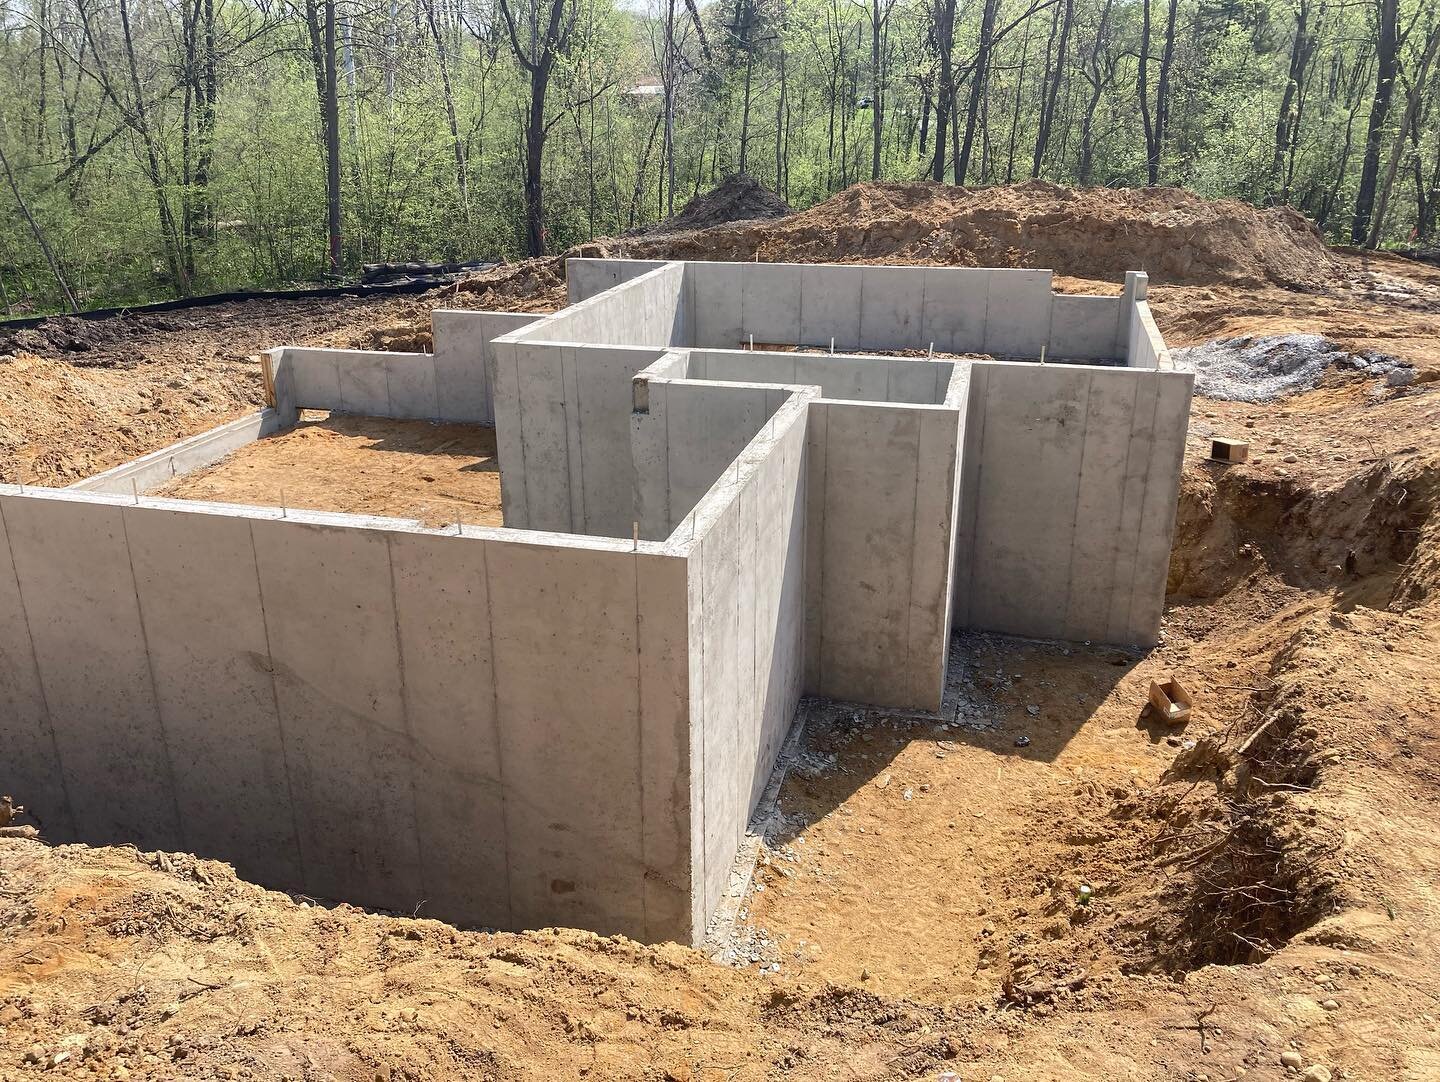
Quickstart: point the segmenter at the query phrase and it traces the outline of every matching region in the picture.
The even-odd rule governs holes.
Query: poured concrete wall
[[[973,366],[963,456],[961,525],[956,560],[955,625],[1035,637],[1153,645],[1159,632],[1193,379],[1189,374],[1109,367],[1025,365],[979,361]]]
[[[771,351],[728,350],[688,350],[688,375],[693,379],[735,382],[759,382],[818,386],[824,398],[901,403],[934,404],[944,402],[955,366],[952,362],[919,359]]]
[[[635,410],[629,417],[634,486],[633,504],[642,537],[662,540],[678,529],[680,539],[686,541],[695,528],[688,518],[724,472],[738,469],[740,455],[792,392],[786,388],[762,385],[708,383],[682,379],[653,379],[654,368],[646,372],[646,408]]]
[[[436,367],[432,354],[298,347],[288,346],[269,351],[278,411],[288,424],[293,423],[296,409],[313,409],[372,416],[432,420],[440,415]]]
[[[691,350],[689,372],[696,379],[765,381],[819,386],[823,398],[812,403],[808,430],[806,691],[829,697],[918,709],[938,709],[943,693],[948,646],[960,445],[969,380],[969,365],[900,358],[805,354],[792,352]],[[689,439],[690,425],[677,427]]]
[[[1122,302],[1118,297],[1062,297],[1052,292],[1052,271],[757,263],[686,263],[686,287],[694,314],[693,345],[731,350],[757,342],[832,347],[838,351],[928,349],[949,353],[982,353],[1005,357],[1038,358],[1044,350],[1053,359],[1115,359]]]
[[[438,404],[438,420],[490,424],[494,423],[493,391],[490,385],[491,343],[493,339],[533,323],[543,317],[526,313],[435,310],[431,314],[435,374]]]
[[[493,368],[497,442],[504,520],[508,527],[630,538],[634,521],[630,420],[633,377],[664,354],[663,349],[519,342],[498,346]]]
[[[475,529],[447,535],[389,520],[83,494],[0,487],[0,786],[37,812],[50,838],[184,850],[233,861],[241,873],[273,886],[473,924],[506,926],[577,925],[650,939],[695,937],[690,837],[688,560],[651,546]]]
[[[685,263],[664,263],[627,278],[628,268],[618,268],[619,283],[501,338],[494,344],[498,355],[509,343],[526,342],[646,346],[688,345],[691,337],[691,308],[684,286]]]
[[[142,493],[175,477],[217,462],[238,448],[281,430],[286,426],[283,413],[275,409],[266,409],[260,412],[186,439],[135,460],[73,484],[70,488],[79,491],[131,494]]]
[[[543,318],[523,313],[438,310],[432,312],[433,354],[295,347],[282,347],[269,352],[278,413],[285,424],[293,424],[298,409],[319,409],[372,416],[487,424],[494,424],[493,394],[490,383],[491,340]]]
[[[948,646],[961,410],[957,408],[830,401],[812,403],[809,431],[810,469],[806,690],[830,698],[938,711],[943,693]]]
[[[572,257],[566,260],[565,269],[568,303],[574,305],[608,289],[666,265],[664,261],[626,260],[595,258]]]
[[[694,910],[697,925],[715,908],[725,888],[737,846],[768,779],[799,700],[803,681],[806,457],[807,414],[803,395],[791,395],[743,451],[737,471],[725,470],[695,510],[693,541],[682,526],[676,539],[689,547],[689,663],[691,760],[697,785],[692,797],[692,835],[696,840]]]

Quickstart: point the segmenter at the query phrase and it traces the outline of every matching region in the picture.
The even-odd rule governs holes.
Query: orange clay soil
[[[416,519],[432,527],[461,521],[469,525],[503,525],[494,429],[479,426],[384,419],[305,411],[296,428],[245,445],[214,465],[186,474],[150,492],[151,496]]]

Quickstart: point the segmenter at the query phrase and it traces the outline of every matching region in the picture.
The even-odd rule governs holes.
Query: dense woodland
[[[860,180],[923,178],[983,186],[1037,177],[1075,185],[1181,185],[1207,195],[1296,206],[1335,240],[1363,245],[1435,240],[1440,214],[1440,8],[1433,0],[183,0],[0,0],[0,301],[14,315],[354,274],[363,262],[404,259],[454,261],[550,251],[659,220],[732,171],[749,172],[801,207]]]

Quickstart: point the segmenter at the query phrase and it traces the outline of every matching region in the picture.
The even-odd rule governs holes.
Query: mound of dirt
[[[793,209],[779,195],[764,186],[754,177],[746,173],[736,173],[727,177],[713,189],[696,196],[671,218],[639,231],[637,235],[649,236],[704,229],[735,222],[778,219],[793,214]]]
[[[1268,282],[1292,288],[1318,289],[1334,278],[1338,264],[1311,223],[1290,208],[1259,209],[1231,200],[1212,201],[1179,189],[1071,189],[1039,180],[975,190],[928,182],[858,184],[805,211],[771,222],[730,224],[679,235],[680,215],[663,236],[626,239],[617,244],[627,256],[733,260],[779,258],[801,261],[877,261],[972,266],[1039,267],[1082,278],[1116,278],[1128,270],[1145,269],[1156,283],[1257,285]]]

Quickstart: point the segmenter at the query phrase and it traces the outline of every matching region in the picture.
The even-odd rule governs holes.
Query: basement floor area
[[[499,470],[494,429],[477,425],[398,420],[305,410],[295,428],[247,444],[214,465],[192,471],[148,492],[155,497],[417,519],[428,526],[443,526],[462,520],[467,525],[503,526]]]

